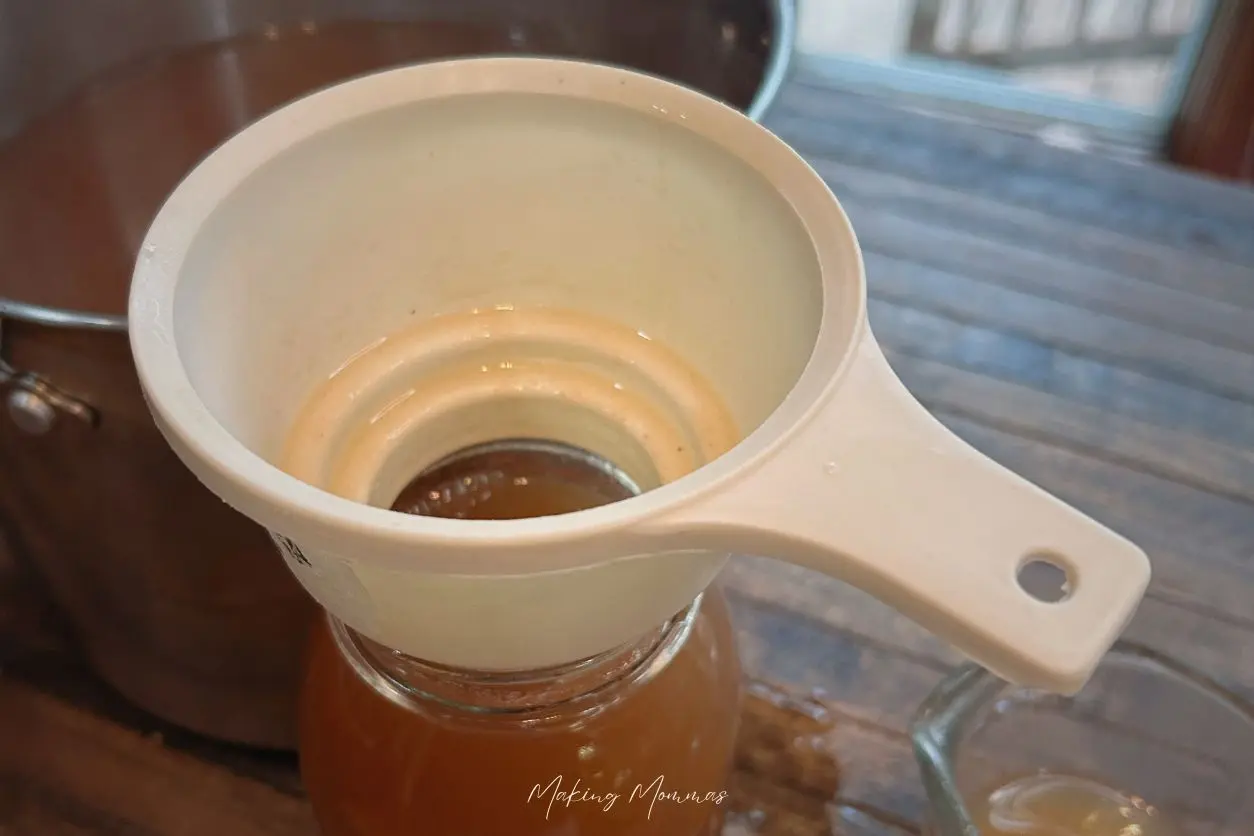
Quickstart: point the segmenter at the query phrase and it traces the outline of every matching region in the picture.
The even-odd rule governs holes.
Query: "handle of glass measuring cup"
[[[1078,690],[1130,620],[1148,584],[1151,567],[1140,548],[971,448],[927,412],[900,383],[868,330],[842,382],[806,424],[751,471],[669,516],[663,525],[704,546],[779,558],[840,578],[872,594],[945,639],[994,672],[1017,683],[1069,694]],[[1051,603],[1032,597],[1019,580],[1027,563],[1050,563],[1066,572],[1065,598]]]

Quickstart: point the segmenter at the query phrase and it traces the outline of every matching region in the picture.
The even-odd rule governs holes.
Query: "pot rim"
[[[770,46],[762,76],[750,105],[744,112],[752,120],[760,123],[775,104],[791,70],[796,37],[796,6],[794,0],[766,0],[772,23]],[[128,318],[126,313],[113,314],[35,304],[0,296],[0,319],[8,319],[45,327],[112,332],[122,332],[127,329]],[[442,60],[468,60],[464,59],[437,59]]]

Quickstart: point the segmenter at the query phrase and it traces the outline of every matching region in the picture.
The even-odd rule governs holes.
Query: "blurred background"
[[[1178,112],[1216,10],[1214,0],[798,0],[798,62],[830,82],[859,91],[910,97],[1010,127],[1043,131],[1048,140],[1082,147],[1103,144],[1149,153],[1161,146]]]

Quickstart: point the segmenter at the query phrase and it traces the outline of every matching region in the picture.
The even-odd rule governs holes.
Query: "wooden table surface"
[[[872,326],[904,381],[946,424],[988,454],[1143,545],[1154,562],[1156,578],[1128,635],[1254,697],[1254,193],[1164,169],[1117,162],[833,92],[799,70],[766,123],[808,158],[845,204],[866,252]],[[734,809],[729,834],[917,833],[926,810],[905,730],[914,707],[961,658],[944,644],[858,591],[800,569],[755,559],[736,559],[725,574],[748,670],[753,680],[733,786]],[[315,833],[290,756],[249,753],[199,740],[130,709],[85,675],[62,644],[25,625],[39,620],[39,613],[9,613],[0,620],[0,647],[11,661],[0,680],[0,835],[118,834],[293,835]]]

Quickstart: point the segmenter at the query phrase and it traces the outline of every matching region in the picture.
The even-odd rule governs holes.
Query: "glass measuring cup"
[[[1070,698],[1010,685],[972,665],[947,678],[918,709],[911,736],[932,811],[932,836],[983,836],[1003,832],[1055,836],[1237,836],[1248,832],[1254,816],[1254,713],[1250,706],[1218,684],[1146,648],[1122,641],[1107,655],[1082,691]],[[1078,808],[1103,789],[1107,797],[1086,814]],[[1055,825],[1043,823],[1052,814]]]

